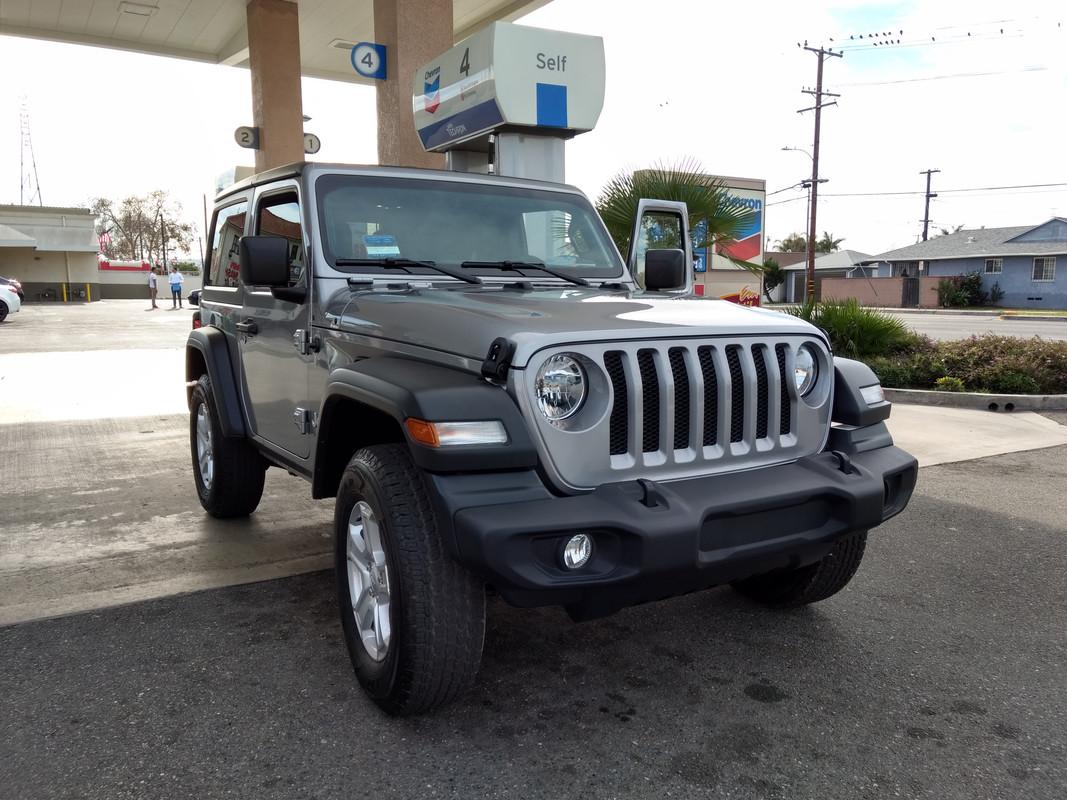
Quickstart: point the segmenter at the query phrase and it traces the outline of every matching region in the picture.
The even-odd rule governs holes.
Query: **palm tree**
[[[777,242],[778,248],[783,252],[794,252],[799,253],[806,252],[806,237],[796,232],[790,234],[783,239]]]
[[[954,226],[950,230],[949,228],[941,227],[938,234],[935,234],[935,236],[946,236],[961,232],[964,226],[962,224]]]
[[[844,239],[836,239],[828,232],[824,231],[823,236],[815,243],[815,252],[824,254],[838,251]]]
[[[687,158],[673,167],[658,163],[650,169],[620,172],[605,186],[596,202],[596,207],[621,253],[627,253],[638,201],[643,198],[685,202],[689,215],[690,233],[700,232],[702,241],[694,241],[694,248],[727,246],[738,239],[752,223],[754,213],[729,203],[727,187],[723,182],[707,174],[697,162]],[[756,274],[762,274],[763,268],[759,265],[731,258],[726,252],[719,252],[736,265]]]

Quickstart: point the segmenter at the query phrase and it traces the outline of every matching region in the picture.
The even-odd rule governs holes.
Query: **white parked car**
[[[10,313],[19,311],[21,306],[21,301],[15,286],[3,283],[0,287],[0,322],[4,321]]]

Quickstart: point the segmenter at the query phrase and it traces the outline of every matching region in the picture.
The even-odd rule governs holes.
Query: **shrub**
[[[908,364],[898,358],[884,357],[874,357],[867,360],[867,364],[872,369],[882,385],[887,387],[906,388],[912,386],[912,371]]]
[[[935,383],[935,390],[949,392],[964,392],[964,385],[962,381],[954,377],[945,376],[938,379]]]
[[[938,302],[939,306],[946,308],[954,305],[956,296],[958,290],[954,282],[948,278],[941,278],[938,283]]]
[[[904,322],[876,309],[861,307],[855,297],[844,300],[827,300],[820,303],[810,302],[789,311],[794,314],[825,330],[829,336],[836,354],[849,358],[883,355],[894,351],[913,336]]]
[[[1011,394],[1029,394],[1038,393],[1040,388],[1037,382],[1031,376],[1019,372],[1009,371],[999,376],[993,383],[993,389],[997,392]]]
[[[957,307],[980,306],[985,304],[988,296],[982,287],[982,274],[976,271],[965,275],[949,276],[940,279],[938,285],[938,302],[941,307]]]
[[[1067,393],[1067,342],[1049,341],[1035,337],[1027,340],[993,335],[984,335],[956,341],[936,343],[924,337],[910,339],[907,348],[867,361],[886,387],[930,389],[937,388],[941,379],[950,378],[957,380],[970,391],[1028,394],[1036,393],[1059,394]]]

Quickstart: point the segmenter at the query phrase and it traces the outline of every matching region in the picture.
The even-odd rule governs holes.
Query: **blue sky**
[[[654,6],[634,1],[556,0],[520,22],[604,37],[609,71],[605,107],[596,129],[567,143],[567,179],[594,197],[618,171],[692,158],[713,174],[765,179],[769,195],[765,231],[773,241],[806,229],[806,194],[794,186],[811,173],[809,156],[783,147],[812,151],[813,115],[797,111],[811,106],[817,59],[797,44],[844,48],[844,57],[825,60],[823,89],[841,96],[822,113],[818,231],[829,231],[848,248],[873,254],[914,243],[922,230],[926,170],[934,168],[931,229],[1038,224],[1055,215],[1067,216],[1067,185],[1067,168],[1063,140],[1067,119],[1067,10],[1050,0],[890,3],[834,2],[708,3],[703,0],[658,0]],[[0,148],[0,203],[19,203],[19,97],[25,94],[42,197],[47,205],[78,205],[99,194],[115,199],[166,187],[201,226],[203,201],[219,172],[251,158],[232,141],[235,127],[252,123],[248,71],[61,44],[0,37]],[[306,79],[302,89],[308,128],[323,140],[318,160],[369,163],[376,159],[374,94],[371,88]],[[868,34],[904,30],[900,44],[872,46]]]

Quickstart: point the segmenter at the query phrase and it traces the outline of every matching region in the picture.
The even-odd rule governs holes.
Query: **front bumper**
[[[578,620],[607,615],[627,606],[730,582],[777,569],[790,569],[816,562],[841,538],[869,530],[902,510],[911,497],[918,471],[916,459],[893,445],[847,455],[825,452],[780,466],[663,483],[643,480],[606,484],[583,496],[559,497],[548,494],[534,472],[430,476],[451,526],[455,553],[461,564],[488,582],[507,601],[518,606],[561,605]],[[570,535],[588,533],[595,542],[594,556],[583,568],[569,572],[560,565],[559,550]]]

